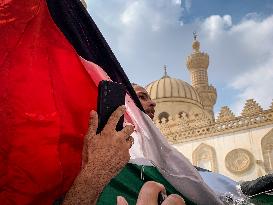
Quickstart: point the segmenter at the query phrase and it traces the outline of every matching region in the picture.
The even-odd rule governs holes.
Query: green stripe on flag
[[[158,171],[155,167],[151,166],[143,166],[134,164],[128,163],[122,171],[114,178],[110,182],[104,189],[100,196],[99,201],[98,199],[97,205],[116,205],[116,200],[117,196],[121,196],[125,197],[129,205],[135,205],[137,200],[138,194],[141,188],[145,182],[150,181],[155,181],[160,183],[164,185],[166,189],[168,195],[171,194],[177,194],[181,195],[184,199],[187,205],[194,205],[194,203],[190,201],[184,196],[179,193]],[[262,195],[256,196],[249,201],[256,205],[273,205],[273,196],[264,194]],[[144,178],[144,180],[141,179],[141,171]],[[145,168],[143,172],[143,167]]]
[[[273,195],[269,195],[263,194],[262,195],[256,196],[250,200],[250,202],[256,205],[273,205]]]

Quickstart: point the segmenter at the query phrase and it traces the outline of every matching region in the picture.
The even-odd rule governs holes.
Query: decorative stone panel
[[[232,112],[229,107],[225,106],[221,108],[219,115],[216,121],[219,122],[223,122],[233,120],[235,119],[235,115]]]
[[[239,148],[240,149],[235,149],[231,151],[226,155],[225,160],[225,165],[227,169],[231,172],[235,174],[241,174],[248,171],[249,170],[253,167],[254,163],[254,158],[253,156],[248,150]]]
[[[262,111],[263,113],[263,110],[259,104],[254,100],[252,99],[250,99],[246,101],[244,108],[242,112],[242,116],[249,116],[261,113]]]

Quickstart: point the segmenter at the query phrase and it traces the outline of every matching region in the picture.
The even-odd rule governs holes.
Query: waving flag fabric
[[[127,90],[137,106],[143,111],[141,104],[132,87],[129,81],[127,76],[101,33],[87,11],[79,0],[47,0],[48,7],[52,17],[54,21],[58,26],[65,36],[73,46],[79,55],[85,59],[94,63],[104,69],[104,70],[113,81],[121,83],[126,86]]]
[[[57,198],[68,190],[80,169],[81,161],[82,140],[87,129],[90,109],[96,110],[97,87],[87,73],[76,51],[53,21],[49,12],[46,1],[42,0],[1,0],[0,5],[0,128],[0,205],[51,204]]]

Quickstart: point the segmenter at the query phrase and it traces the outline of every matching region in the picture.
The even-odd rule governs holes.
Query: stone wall
[[[246,103],[242,111],[241,115],[236,117],[228,107],[223,107],[215,122],[203,115],[199,115],[192,117],[181,114],[157,121],[155,123],[166,137],[170,143],[182,153],[195,165],[215,171],[230,177],[237,181],[244,180],[252,180],[265,174],[273,171],[273,103],[269,109],[263,110],[253,99],[249,99]]]

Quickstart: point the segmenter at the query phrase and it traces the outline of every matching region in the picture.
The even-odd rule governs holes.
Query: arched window
[[[213,147],[202,143],[194,150],[193,155],[193,163],[194,165],[202,168],[207,169],[211,171],[217,172],[217,166],[216,153],[214,148]]]
[[[261,141],[261,144],[263,156],[264,161],[265,171],[268,173],[273,171],[273,129],[263,137]]]
[[[162,122],[162,119],[165,118],[166,119],[166,123],[169,119],[169,114],[166,112],[161,112],[158,117],[160,122]]]

